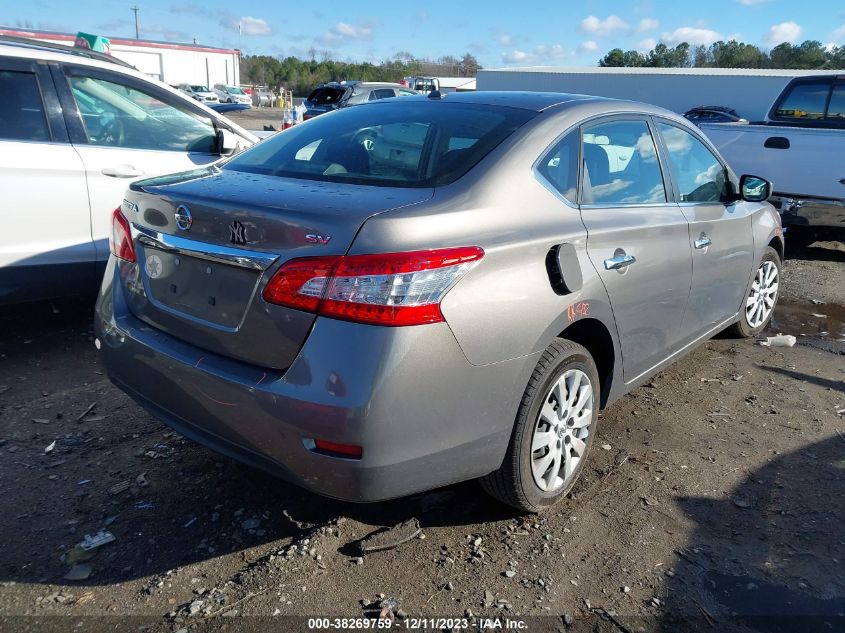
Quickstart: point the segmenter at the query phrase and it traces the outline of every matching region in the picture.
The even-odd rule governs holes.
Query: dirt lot
[[[263,131],[266,125],[278,130],[282,129],[284,109],[280,108],[269,108],[265,107],[259,108],[253,107],[252,109],[236,112],[224,113],[225,116],[244,128],[251,131]]]
[[[98,367],[90,324],[89,300],[19,307],[0,312],[0,535],[0,630],[307,631],[307,616],[363,618],[396,613],[396,628],[446,630],[455,622],[415,621],[417,617],[467,618],[469,628],[512,625],[530,631],[760,631],[805,632],[845,630],[845,277],[844,233],[817,240],[808,233],[790,238],[783,306],[772,329],[801,336],[795,348],[766,348],[754,341],[712,340],[602,414],[595,450],[573,496],[545,516],[521,516],[488,499],[473,482],[390,503],[360,506],[325,500],[234,463],[175,435],[111,386]],[[417,517],[423,533],[395,549],[358,557],[355,543],[373,530]],[[117,539],[88,553],[74,545],[103,529]],[[71,569],[85,579],[64,579]]]

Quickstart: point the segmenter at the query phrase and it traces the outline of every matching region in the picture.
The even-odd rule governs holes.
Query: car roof
[[[558,105],[574,102],[599,102],[606,101],[620,104],[618,100],[588,95],[561,93],[539,92],[497,91],[469,91],[461,92],[442,93],[439,99],[426,94],[415,98],[417,99],[429,99],[452,103],[461,103],[500,106],[524,109],[539,112]],[[408,99],[415,97],[404,97]]]
[[[99,62],[112,69],[116,65],[126,68],[136,70],[134,66],[115,57],[93,50],[19,37],[3,35],[0,38],[0,55],[22,57],[31,59],[64,60],[71,55],[76,63],[82,63],[86,61]]]

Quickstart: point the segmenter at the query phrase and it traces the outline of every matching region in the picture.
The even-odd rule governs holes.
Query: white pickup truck
[[[799,77],[788,84],[773,105],[766,120],[758,123],[703,123],[699,126],[715,145],[736,173],[754,173],[772,182],[774,194],[772,201],[779,209],[785,224],[845,227],[845,75]]]

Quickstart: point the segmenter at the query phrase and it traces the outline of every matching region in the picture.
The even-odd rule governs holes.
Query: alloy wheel
[[[543,492],[554,492],[570,482],[587,449],[594,404],[594,390],[589,378],[582,370],[570,369],[561,375],[545,397],[536,422],[531,445],[531,463],[534,482]]]
[[[771,261],[764,261],[759,268],[752,284],[750,292],[746,302],[745,317],[748,324],[752,329],[760,327],[769,317],[774,307],[777,297],[779,282],[779,275],[777,266]]]

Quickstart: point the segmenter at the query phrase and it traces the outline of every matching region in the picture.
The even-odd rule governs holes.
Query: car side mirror
[[[238,145],[238,140],[236,135],[227,129],[219,129],[217,132],[217,145],[218,153],[222,156],[228,156],[234,153]]]
[[[772,192],[772,184],[763,178],[751,175],[743,175],[740,179],[740,196],[744,201],[753,202],[762,202],[768,200]]]

